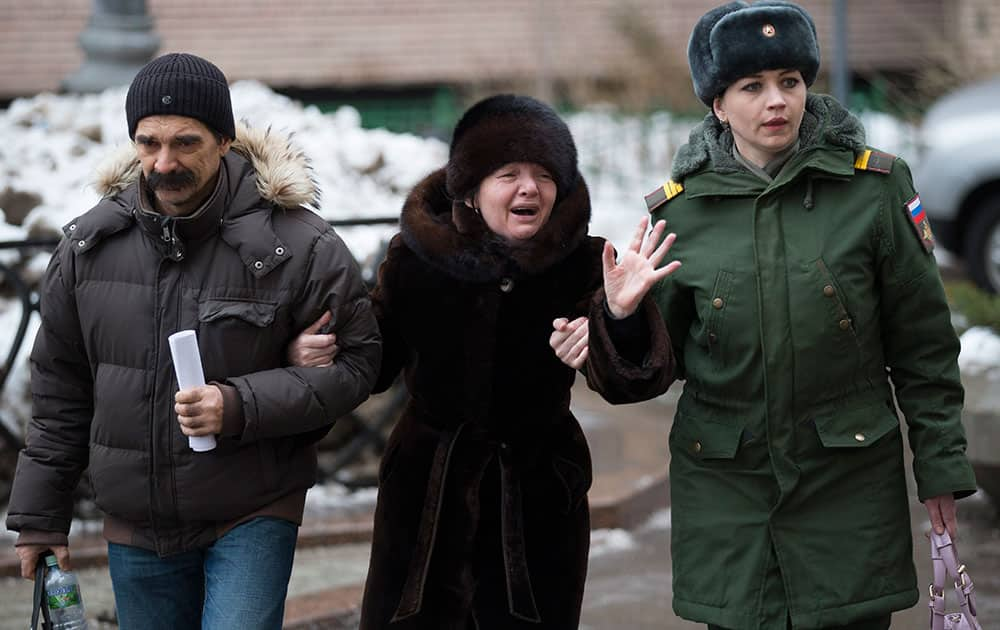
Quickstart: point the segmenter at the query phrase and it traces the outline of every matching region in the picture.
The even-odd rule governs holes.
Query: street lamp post
[[[78,38],[86,56],[83,65],[63,81],[62,88],[69,92],[98,92],[110,87],[128,84],[140,68],[153,57],[160,45],[160,38],[154,31],[152,18],[147,12],[145,0],[93,0],[93,9],[89,22]]]
[[[834,20],[834,51],[831,75],[833,96],[846,106],[850,108],[850,76],[848,42],[848,15],[847,0],[834,0],[833,4]]]

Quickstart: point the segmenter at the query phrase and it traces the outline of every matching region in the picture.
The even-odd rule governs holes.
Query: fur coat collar
[[[542,272],[563,260],[585,241],[591,213],[589,193],[581,175],[569,194],[557,202],[548,221],[533,239],[522,246],[513,246],[491,232],[481,217],[461,201],[449,198],[445,188],[446,170],[441,169],[429,175],[413,189],[404,204],[401,215],[401,235],[408,247],[427,264],[457,279],[468,282],[487,282],[509,276],[530,275]]]

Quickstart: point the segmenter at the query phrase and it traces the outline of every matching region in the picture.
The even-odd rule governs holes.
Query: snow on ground
[[[306,513],[320,516],[331,513],[343,514],[347,512],[352,513],[370,513],[374,511],[377,495],[377,488],[366,488],[353,490],[334,482],[329,482],[311,488],[307,495],[306,506]]]
[[[59,236],[59,227],[92,206],[99,198],[91,183],[96,165],[118,145],[128,142],[124,110],[125,88],[82,96],[44,94],[14,101],[0,116],[0,198],[8,191],[35,195],[42,200],[20,223],[0,207],[0,240],[19,240],[26,237]],[[448,145],[438,140],[362,128],[359,112],[347,106],[328,114],[275,93],[259,82],[243,81],[231,86],[235,116],[255,126],[269,126],[277,132],[294,134],[294,140],[312,160],[323,195],[318,212],[326,219],[397,216],[407,191],[425,175],[446,163]],[[566,117],[578,145],[580,166],[591,190],[593,210],[591,233],[607,237],[620,248],[626,246],[638,221],[646,214],[642,196],[665,182],[674,153],[686,139],[695,119],[679,119],[664,111],[645,117],[619,115],[609,106],[594,106]],[[914,128],[883,114],[864,114],[869,144],[916,159]],[[0,403],[0,415],[6,419],[26,417],[27,380],[26,357],[37,322],[33,323]],[[393,233],[393,226],[340,228],[341,234],[358,259],[371,263],[381,241]],[[982,329],[963,341],[963,361],[970,365],[1000,364],[1000,338]],[[26,261],[14,250],[0,250],[0,264],[15,265],[33,281],[43,273],[48,254],[33,253]],[[21,313],[15,302],[0,302],[0,359],[5,358]]]
[[[590,558],[595,558],[610,553],[631,550],[636,548],[638,544],[634,537],[629,531],[622,529],[598,529],[591,532]]]
[[[961,337],[962,348],[959,358],[959,364],[962,371],[972,374],[985,374],[992,380],[1000,381],[1000,336],[987,327],[979,326],[968,329]]]
[[[640,531],[666,530],[671,528],[671,510],[669,507],[652,513],[647,520],[640,525]]]

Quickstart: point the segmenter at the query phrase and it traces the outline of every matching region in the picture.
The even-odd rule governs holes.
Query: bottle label
[[[47,592],[48,606],[50,610],[57,609],[61,609],[80,604],[80,595],[78,587],[75,585],[57,587]]]

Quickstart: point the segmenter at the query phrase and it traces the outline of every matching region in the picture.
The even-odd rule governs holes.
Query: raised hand
[[[300,333],[289,345],[287,352],[287,359],[290,364],[299,367],[325,367],[331,365],[339,349],[336,343],[336,335],[332,333],[323,334],[318,331],[330,322],[332,314],[327,310],[320,318]]]
[[[649,221],[648,217],[643,217],[640,221],[633,239],[629,246],[621,255],[621,260],[616,263],[613,248],[610,242],[606,242],[602,254],[604,286],[610,313],[615,319],[622,319],[634,313],[646,293],[658,282],[680,267],[681,263],[675,260],[660,268],[656,268],[666,255],[677,236],[672,233],[663,238],[666,225],[665,220],[657,222],[650,234],[646,236],[646,231]]]

